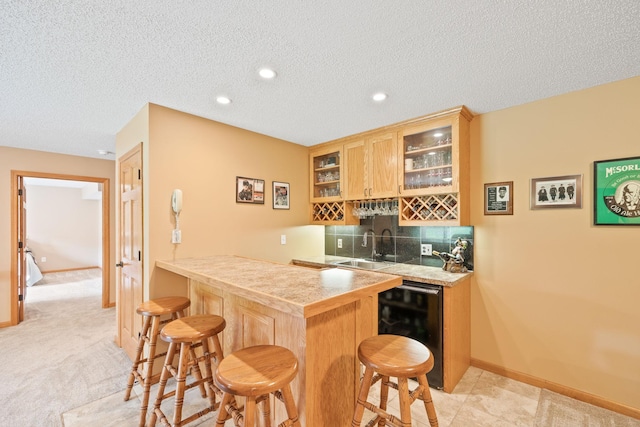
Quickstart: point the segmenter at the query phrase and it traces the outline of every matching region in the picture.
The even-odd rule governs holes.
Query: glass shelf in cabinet
[[[338,168],[341,166],[338,164],[334,164],[336,165],[332,165],[328,166],[326,165],[323,167],[318,167],[315,169],[313,170],[318,171],[325,171]]]
[[[420,148],[412,150],[407,150],[405,151],[405,155],[407,155],[422,154],[426,152],[439,151],[449,149],[452,147],[452,144],[445,144],[447,145],[429,146],[431,147]]]
[[[324,186],[333,184],[336,185],[334,184],[341,182],[338,180],[334,180],[332,181],[328,181],[316,182],[315,185],[320,186]]]
[[[448,165],[435,166],[423,168],[407,170],[405,170],[405,173],[409,174],[410,173],[424,172],[426,171],[435,170],[443,168],[452,168],[452,164],[446,164]]]

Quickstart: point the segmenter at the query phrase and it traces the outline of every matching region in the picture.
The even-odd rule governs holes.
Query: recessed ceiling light
[[[382,92],[381,92],[374,94],[372,98],[374,99],[372,100],[379,102],[383,101],[387,98],[387,94]]]
[[[97,150],[98,154],[103,155],[109,155],[116,154],[110,151],[106,150],[99,149],[101,150]]]
[[[231,103],[231,99],[227,97],[223,96],[219,96],[216,98],[216,102],[217,102],[220,104],[226,105]]]
[[[262,78],[267,79],[271,79],[275,78],[276,74],[277,73],[273,70],[268,68],[263,68],[259,70],[259,74]]]

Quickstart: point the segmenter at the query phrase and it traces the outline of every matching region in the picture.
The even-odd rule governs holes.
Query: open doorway
[[[101,178],[33,172],[12,171],[12,188],[14,207],[12,213],[12,289],[13,287],[11,312],[12,324],[18,324],[24,319],[25,301],[27,294],[27,277],[28,257],[32,257],[36,261],[40,259],[40,266],[53,271],[68,270],[73,270],[73,261],[79,266],[92,267],[99,267],[101,271],[102,307],[106,308],[115,305],[110,303],[110,249],[109,238],[110,234],[109,205],[109,191],[110,187],[108,178]],[[26,225],[29,214],[25,208],[29,199],[27,188],[31,188],[36,195],[41,190],[35,191],[38,187],[28,186],[30,179],[32,184],[36,182],[43,184],[42,180],[54,180],[49,183],[56,183],[68,187],[90,185],[88,190],[81,190],[89,193],[93,191],[95,193],[86,197],[94,197],[100,203],[99,212],[98,247],[88,250],[98,252],[89,255],[84,257],[74,261],[65,260],[64,250],[57,249],[51,243],[40,246],[33,242],[37,249],[28,246],[27,235],[28,231]],[[59,197],[60,201],[54,200],[48,200],[49,212],[63,211],[63,197]],[[82,212],[70,212],[66,215],[75,216],[75,220],[80,224]],[[47,250],[54,256],[44,260],[49,264],[42,263],[42,259],[47,257]],[[35,258],[26,250],[34,250]],[[38,209],[46,209],[46,205],[41,204]],[[88,248],[77,248],[86,253]],[[61,240],[60,236],[53,236],[54,239]],[[83,233],[79,226],[76,232]],[[82,238],[75,241],[84,242]]]

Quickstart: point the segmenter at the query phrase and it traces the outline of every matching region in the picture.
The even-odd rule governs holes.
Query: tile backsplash
[[[431,244],[433,250],[441,252],[451,252],[455,246],[455,241],[459,237],[468,242],[468,246],[465,252],[465,264],[469,270],[473,270],[474,226],[462,226],[458,227],[448,226],[398,226],[398,216],[377,216],[361,220],[359,226],[325,226],[325,254],[330,255],[370,259],[372,254],[371,237],[371,229],[375,234],[376,252],[382,255],[382,260],[392,262],[440,267],[444,264],[441,259],[435,255],[429,256],[421,256],[421,244]],[[366,247],[363,245],[365,232],[367,232]]]

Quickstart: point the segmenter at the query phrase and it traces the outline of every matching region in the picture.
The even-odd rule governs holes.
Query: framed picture
[[[289,183],[273,181],[273,209],[290,209],[290,187]]]
[[[594,225],[640,225],[640,157],[624,158],[594,162]]]
[[[264,204],[264,180],[236,176],[236,202],[241,203]]]
[[[582,175],[569,175],[565,176],[543,178],[531,179],[530,202],[530,208],[533,210],[537,209],[558,208],[582,208]]]
[[[484,215],[513,215],[513,181],[503,182],[484,184]]]

